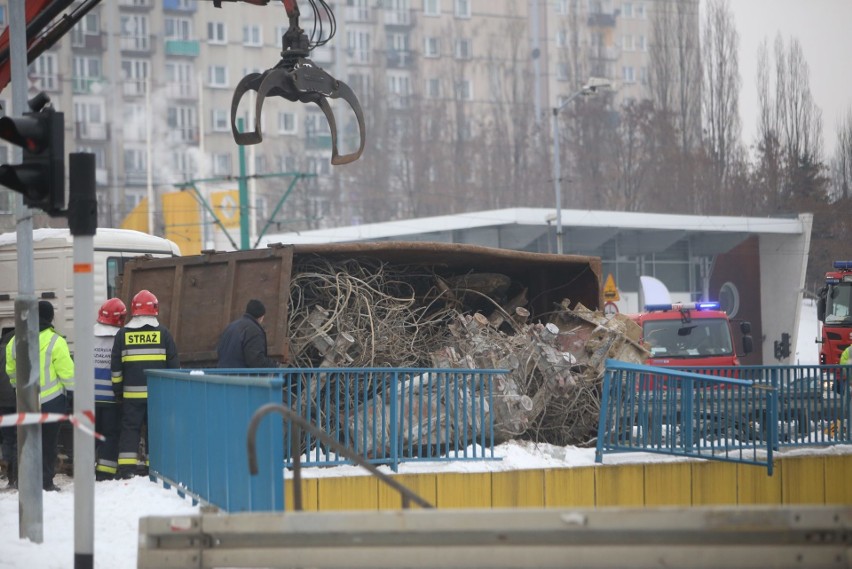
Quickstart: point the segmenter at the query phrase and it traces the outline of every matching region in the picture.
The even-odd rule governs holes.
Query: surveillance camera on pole
[[[49,105],[49,97],[42,92],[28,102],[31,111],[18,118],[7,116],[0,118],[0,138],[23,149],[23,159],[21,164],[12,165],[6,164],[0,166],[0,184],[23,195],[23,201],[28,207],[41,209],[49,215],[56,217],[64,216],[66,212],[64,154],[64,114],[56,111]]]

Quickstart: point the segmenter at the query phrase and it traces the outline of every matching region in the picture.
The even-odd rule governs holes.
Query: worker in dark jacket
[[[113,390],[117,401],[123,401],[121,433],[119,437],[117,478],[130,478],[137,473],[137,453],[142,433],[142,426],[147,420],[147,380],[145,370],[153,369],[176,368],[180,366],[176,344],[168,329],[160,325],[157,318],[159,305],[156,296],[146,289],[134,295],[131,305],[131,319],[116,333],[111,356],[111,370]]]
[[[242,316],[228,325],[221,335],[217,348],[219,368],[262,368],[279,367],[281,363],[267,356],[267,339],[265,331],[262,325],[265,313],[265,307],[260,300],[253,299],[248,301],[245,312]]]
[[[0,415],[16,414],[16,393],[5,370],[6,354],[6,346],[14,332],[9,332],[0,339]],[[9,488],[17,488],[17,430],[15,426],[0,428],[0,445],[2,445],[2,455],[6,465],[6,472]]]

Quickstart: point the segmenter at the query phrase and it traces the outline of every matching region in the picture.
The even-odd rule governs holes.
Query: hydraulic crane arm
[[[356,96],[347,84],[334,78],[308,58],[312,49],[329,41],[335,32],[336,24],[332,10],[325,0],[309,0],[318,20],[322,21],[321,15],[323,11],[330,27],[326,38],[321,27],[317,38],[309,37],[299,25],[300,14],[296,0],[282,0],[289,22],[289,27],[282,38],[281,60],[273,67],[262,73],[250,73],[239,82],[232,97],[231,114],[232,130],[236,143],[240,145],[256,144],[262,141],[261,120],[263,104],[267,96],[280,96],[290,101],[316,104],[322,110],[329,124],[332,141],[332,153],[331,164],[336,165],[346,164],[358,160],[365,146],[365,123],[362,109]],[[350,154],[339,155],[336,119],[327,99],[342,99],[353,109],[359,129],[359,148]],[[242,98],[249,90],[256,93],[254,131],[240,132],[236,123],[239,104]],[[256,5],[266,5],[270,0],[212,0],[217,8],[223,3],[241,1]]]
[[[27,54],[27,64],[32,63],[35,59],[52,46],[94,7],[98,4],[101,0],[86,0],[78,5],[72,12],[53,22],[60,13],[74,3],[74,0],[27,0],[25,9]],[[8,85],[11,75],[9,52],[9,31],[8,26],[0,35],[0,92]]]

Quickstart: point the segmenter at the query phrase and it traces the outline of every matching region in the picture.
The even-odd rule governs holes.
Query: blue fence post
[[[682,405],[682,423],[681,432],[683,439],[684,447],[690,449],[694,448],[692,425],[696,424],[694,406],[694,398],[700,395],[699,390],[695,389],[695,383],[693,379],[686,377],[683,381],[683,392],[681,397]]]
[[[605,372],[602,389],[602,396],[599,420],[598,433],[595,458],[596,463],[602,463],[603,459],[604,444],[604,440],[607,435],[607,427],[609,420],[610,393],[612,386],[614,372],[608,368]]]
[[[390,424],[388,429],[390,440],[389,439],[391,468],[394,472],[398,472],[399,462],[399,449],[402,444],[399,425],[399,409],[398,400],[400,393],[399,371],[395,370],[391,373],[390,392],[388,395],[390,400]]]

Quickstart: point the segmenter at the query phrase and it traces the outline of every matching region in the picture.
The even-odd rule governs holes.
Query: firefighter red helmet
[[[140,291],[132,298],[131,311],[132,316],[158,316],[158,301],[155,295],[149,291],[144,289]]]
[[[123,326],[127,311],[125,304],[119,298],[111,298],[101,305],[98,313],[97,322],[107,325],[118,327]]]

